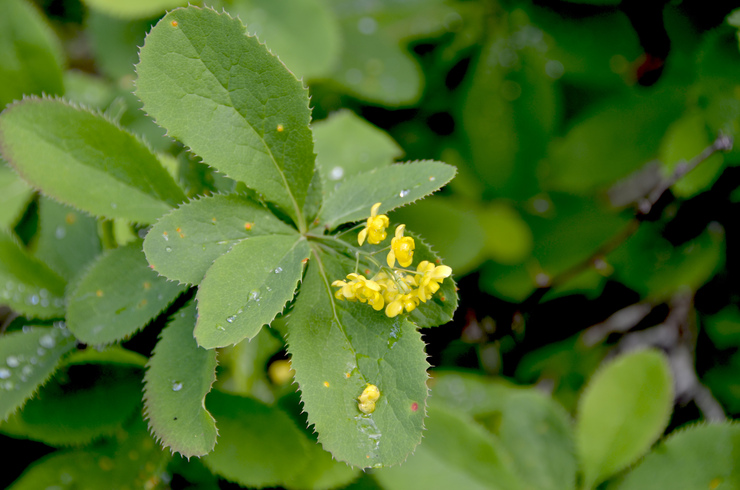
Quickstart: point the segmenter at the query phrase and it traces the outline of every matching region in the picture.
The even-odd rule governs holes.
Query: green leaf
[[[548,173],[544,183],[549,189],[575,193],[587,193],[596,188],[607,185],[637,169],[657,155],[660,140],[671,123],[683,113],[684,95],[678,90],[663,90],[648,94],[638,93],[616,96],[589,109],[562,139],[552,140],[548,153],[548,158],[539,166]]]
[[[159,220],[148,233],[144,242],[144,248],[148,261],[157,272],[171,279],[190,284],[199,283],[214,260],[227,252],[235,244],[249,237],[278,234],[295,234],[296,230],[278,219],[266,209],[245,196],[235,195],[219,195],[189,202]]]
[[[360,220],[369,217],[371,207],[378,202],[382,203],[378,211],[379,215],[393,209],[416,201],[438,190],[455,177],[455,168],[442,162],[430,161],[419,161],[378,168],[371,171],[358,174],[342,183],[326,200],[319,219],[327,229],[332,229],[341,224]]]
[[[331,75],[331,79],[359,98],[392,106],[413,104],[421,94],[423,83],[421,70],[414,58],[404,49],[400,48],[400,42],[391,38],[385,29],[378,29],[378,21],[370,15],[353,15],[342,19],[341,25],[344,50]]]
[[[88,364],[84,366],[65,367],[24,406],[22,411],[10,417],[7,422],[0,424],[0,431],[15,437],[22,437],[39,441],[52,446],[86,444],[99,437],[112,435],[139,409],[141,398],[141,368],[109,364],[99,365]]]
[[[339,55],[342,42],[340,34],[340,27],[335,15],[327,5],[326,0],[293,0],[289,3],[270,0],[253,0],[246,2],[231,2],[227,0],[221,2],[232,16],[238,17],[243,20],[250,35],[255,36],[265,43],[270,51],[279,57],[291,71],[300,79],[320,77],[326,75],[335,65]]]
[[[309,423],[314,425],[322,445],[337,459],[358,467],[387,466],[403,462],[420,442],[427,395],[424,343],[414,325],[403,316],[389,318],[381,311],[375,311],[369,305],[336,300],[330,283],[354,270],[354,261],[314,251],[300,293],[288,321],[288,346]],[[381,393],[374,412],[366,415],[358,409],[358,398],[369,382],[376,385]]]
[[[90,8],[112,16],[128,19],[134,19],[150,17],[163,13],[167,10],[187,4],[187,1],[181,0],[128,0],[124,2],[116,0],[83,0]]]
[[[475,215],[477,209],[473,202],[454,198],[438,196],[431,196],[410,206],[403,207],[394,211],[389,217],[393,222],[406,224],[408,229],[424,237],[426,241],[433,244],[444,264],[451,267],[455,275],[464,275],[479,265],[485,244],[487,230],[482,227]],[[516,241],[516,235],[511,235],[506,237],[510,244]]]
[[[570,418],[560,405],[534,388],[525,388],[508,383],[502,380],[464,372],[442,372],[434,372],[432,387],[432,405],[441,404],[457,413],[466,413],[474,417],[493,433],[511,456],[510,468],[526,483],[525,488],[562,490],[575,488],[576,462]]]
[[[0,18],[0,80],[4,80],[0,87],[0,109],[25,94],[60,94],[64,92],[61,66],[64,55],[59,42],[52,30],[45,22],[35,7],[31,3],[24,0],[5,0],[3,4],[3,14]]]
[[[11,229],[17,222],[20,218],[22,213],[31,199],[33,192],[4,162],[0,161],[0,228],[7,229]]]
[[[68,281],[74,278],[84,267],[91,260],[101,252],[101,244],[98,234],[98,222],[89,216],[42,196],[39,200],[39,231],[36,246],[35,256],[42,260]]]
[[[302,236],[267,235],[246,239],[237,244],[226,254],[218,258],[208,270],[198,289],[198,319],[194,334],[199,345],[209,349],[235,344],[246,338],[251,339],[259,332],[263,325],[268,325],[292,298],[302,275],[304,260],[309,256],[309,246]]]
[[[325,120],[315,122],[312,126],[317,156],[316,160],[327,194],[331,194],[338,183],[359,173],[389,165],[404,152],[390,136],[349,110],[341,110],[331,115]]]
[[[274,406],[270,407],[252,399],[215,392],[208,398],[208,405],[216,418],[221,432],[218,443],[212,453],[203,458],[204,463],[213,471],[227,479],[249,487],[263,487],[282,486],[299,489],[312,488],[329,488],[320,485],[321,479],[329,479],[333,487],[348,483],[355,477],[356,472],[342,464],[335,462],[298,428],[288,414]]]
[[[576,429],[577,446],[584,475],[584,488],[593,488],[597,484],[638,459],[662,433],[669,420],[673,404],[673,388],[670,369],[663,354],[652,350],[644,350],[623,355],[612,361],[595,374],[588,384],[580,401]]]
[[[33,318],[49,318],[60,317],[64,315],[64,295],[65,281],[43,263],[32,257],[20,244],[14,236],[0,229],[0,304],[4,304],[23,314]]]
[[[126,339],[142,328],[159,314],[180,294],[184,291],[184,287],[168,281],[151,270],[141,249],[142,242],[138,240],[125,246],[108,251],[98,258],[70,289],[67,316],[68,326],[78,339],[87,344],[105,344]]]
[[[521,478],[530,488],[558,490],[575,489],[577,465],[570,418],[562,407],[539,392],[533,390],[519,390],[505,398],[500,419],[497,423],[498,429],[497,434],[513,459],[513,468]]]
[[[638,464],[627,476],[621,485],[616,488],[623,490],[654,490],[671,488],[680,489],[706,488],[710,489],[727,488],[738,488],[740,484],[740,469],[737,463],[740,452],[740,425],[733,423],[697,425],[674,432],[670,437],[659,445]]]
[[[42,488],[77,488],[123,490],[135,488],[147,488],[158,484],[165,466],[169,458],[146,432],[146,425],[138,418],[132,422],[133,427],[128,427],[116,434],[115,438],[85,449],[55,452],[38,460],[26,469],[19,479],[9,488],[13,490],[36,490]]]
[[[95,215],[113,218],[120,218],[150,224],[186,197],[163,168],[149,148],[136,137],[118,127],[103,116],[76,107],[62,100],[29,98],[10,106],[0,116],[0,148],[4,157],[26,181],[49,196]]]
[[[175,314],[173,321],[163,330],[150,359],[145,377],[144,397],[146,413],[150,428],[164,446],[168,447],[186,457],[202,456],[210,452],[216,443],[217,431],[213,417],[205,408],[205,398],[216,378],[216,351],[199,347],[193,338],[192,330],[196,320],[195,303],[191,303]]]
[[[496,196],[519,200],[531,197],[539,188],[535,173],[536,165],[546,154],[546,146],[558,117],[558,88],[548,70],[547,58],[536,43],[527,39],[529,33],[541,31],[527,22],[520,25],[509,25],[504,20],[488,29],[493,33],[480,54],[463,108],[462,119],[469,144],[472,165],[479,177]],[[548,44],[540,38],[541,45],[547,50]],[[558,70],[562,74],[562,64]]]
[[[514,461],[496,437],[486,431],[482,427],[460,413],[437,407],[429,409],[429,416],[423,442],[403,465],[380,470],[373,473],[384,489],[395,490],[414,488],[435,489],[465,488],[478,490],[489,489],[503,490],[525,488],[522,481],[511,471]]]
[[[145,110],[174,137],[188,146],[207,163],[232,178],[241,181],[284,209],[302,229],[301,210],[314,169],[313,143],[309,123],[308,93],[283,64],[253,37],[249,37],[240,21],[209,9],[189,8],[173,10],[159,22],[147,37],[145,45],[141,50],[136,93],[144,103]]]
[[[114,344],[101,349],[88,349],[75,351],[64,359],[63,365],[86,364],[111,364],[125,366],[130,366],[144,368],[147,362],[147,358],[141,354],[125,349],[118,345]]]
[[[671,175],[680,162],[687,162],[701,153],[711,142],[709,136],[705,119],[700,113],[688,113],[670,126],[661,143],[660,158],[664,175]],[[719,176],[723,168],[723,155],[716,153],[680,179],[672,187],[673,193],[678,197],[688,198],[709,188]]]
[[[0,420],[4,420],[33,396],[40,386],[46,382],[56,370],[62,356],[75,347],[75,340],[65,328],[53,328],[31,327],[25,331],[9,333],[0,337],[0,358],[3,362],[0,373]]]

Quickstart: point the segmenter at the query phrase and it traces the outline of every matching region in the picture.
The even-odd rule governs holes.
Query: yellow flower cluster
[[[331,285],[339,288],[335,293],[335,297],[340,300],[357,301],[371,305],[377,312],[385,307],[385,314],[392,318],[404,312],[411,312],[421,303],[428,301],[440,287],[443,280],[451,275],[452,271],[450,267],[443,265],[435,265],[425,260],[418,264],[415,272],[395,269],[396,260],[404,268],[412,264],[415,245],[413,237],[404,236],[405,224],[397,226],[386,260],[389,269],[382,268],[371,280],[358,273],[347,274],[346,280],[336,280]],[[371,210],[371,216],[367,221],[365,228],[358,234],[358,242],[361,246],[367,237],[368,243],[379,244],[387,235],[385,230],[389,222],[387,216],[376,214],[381,203],[376,203]]]

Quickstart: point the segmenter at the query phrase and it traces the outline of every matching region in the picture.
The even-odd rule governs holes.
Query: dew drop
[[[29,376],[33,373],[33,369],[32,366],[28,365],[25,365],[22,369],[22,371],[21,371],[24,376]]]
[[[15,356],[11,356],[13,355],[7,357],[6,362],[7,365],[12,368],[18,367],[20,363],[19,359]]]
[[[62,226],[57,226],[55,230],[55,237],[60,240],[64,238],[66,235],[66,228]]]
[[[249,299],[252,300],[256,301],[259,299],[260,293],[259,291],[255,289],[256,290],[252,290],[249,295]]]
[[[165,241],[168,241],[169,238],[167,233],[165,230],[162,235]]]
[[[33,365],[37,364],[38,361],[36,357],[34,356],[33,356],[29,358],[29,362],[32,366]]]
[[[48,334],[46,334],[39,339],[39,344],[43,347],[49,349],[53,348],[56,344],[55,340],[52,335]]]
[[[46,350],[44,348],[40,347],[38,348],[37,349],[37,354],[40,356],[44,356],[46,354]]]
[[[10,377],[11,375],[11,373],[9,369],[2,367],[4,368],[0,368],[0,379],[6,379]]]
[[[180,391],[182,389],[183,385],[181,382],[176,381],[172,383],[172,390],[176,392]]]
[[[226,331],[226,329],[221,325],[217,325],[217,330],[222,331]]]
[[[429,179],[430,182],[433,182],[437,179],[434,176],[430,176]]]
[[[3,388],[8,391],[13,390],[15,387],[14,383],[11,381],[7,381],[3,384]]]
[[[278,267],[273,271],[277,274],[281,273],[284,270],[280,267]]]
[[[338,180],[342,178],[344,174],[344,170],[343,167],[339,166],[335,166],[330,172],[329,176],[331,180]]]
[[[22,328],[22,332],[24,333],[28,333],[32,330],[30,325],[24,325]]]
[[[377,22],[375,19],[366,16],[359,19],[357,25],[359,32],[365,35],[371,35],[376,31],[377,27]]]
[[[408,195],[410,191],[408,189],[404,189],[406,190],[402,190],[399,194],[399,197],[403,198],[407,196]]]
[[[236,315],[233,315],[229,317],[225,320],[229,323],[233,323],[235,321],[236,317]]]
[[[116,209],[117,208],[117,204],[112,202],[111,205],[111,207],[112,209]]]
[[[45,308],[49,306],[50,303],[48,299],[44,298],[40,300],[40,306]]]
[[[171,253],[172,249],[171,247],[167,247],[166,246],[165,251],[169,253],[170,251]]]
[[[40,301],[40,299],[38,295],[32,295],[27,298],[27,302],[32,305],[38,305]]]

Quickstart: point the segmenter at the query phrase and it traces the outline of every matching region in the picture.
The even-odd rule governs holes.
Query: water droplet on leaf
[[[0,379],[6,379],[10,377],[11,375],[11,373],[9,369],[2,367],[4,368],[0,368]]]
[[[19,359],[15,356],[8,356],[6,360],[7,365],[12,368],[18,367],[20,363]]]
[[[176,392],[180,391],[182,389],[183,385],[181,382],[175,381],[172,385],[172,390]]]
[[[404,189],[406,190],[402,190],[399,194],[399,197],[403,198],[407,196],[408,195],[410,191],[408,189]]]
[[[49,334],[46,334],[39,339],[39,344],[43,347],[49,349],[53,348],[55,346],[56,342],[53,336]]]

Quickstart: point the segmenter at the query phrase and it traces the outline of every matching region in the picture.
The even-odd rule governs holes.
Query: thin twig
[[[677,181],[710,157],[718,151],[728,151],[732,149],[733,139],[729,135],[720,134],[712,144],[707,147],[698,155],[688,162],[683,162],[677,165],[672,174],[660,180],[646,196],[638,202],[634,218],[621,230],[597,249],[587,258],[553,277],[548,282],[544,283],[522,302],[522,311],[534,306],[554,287],[566,283],[597,264],[603,262],[603,258],[616,249],[635,233],[644,219],[650,212],[655,204]]]

